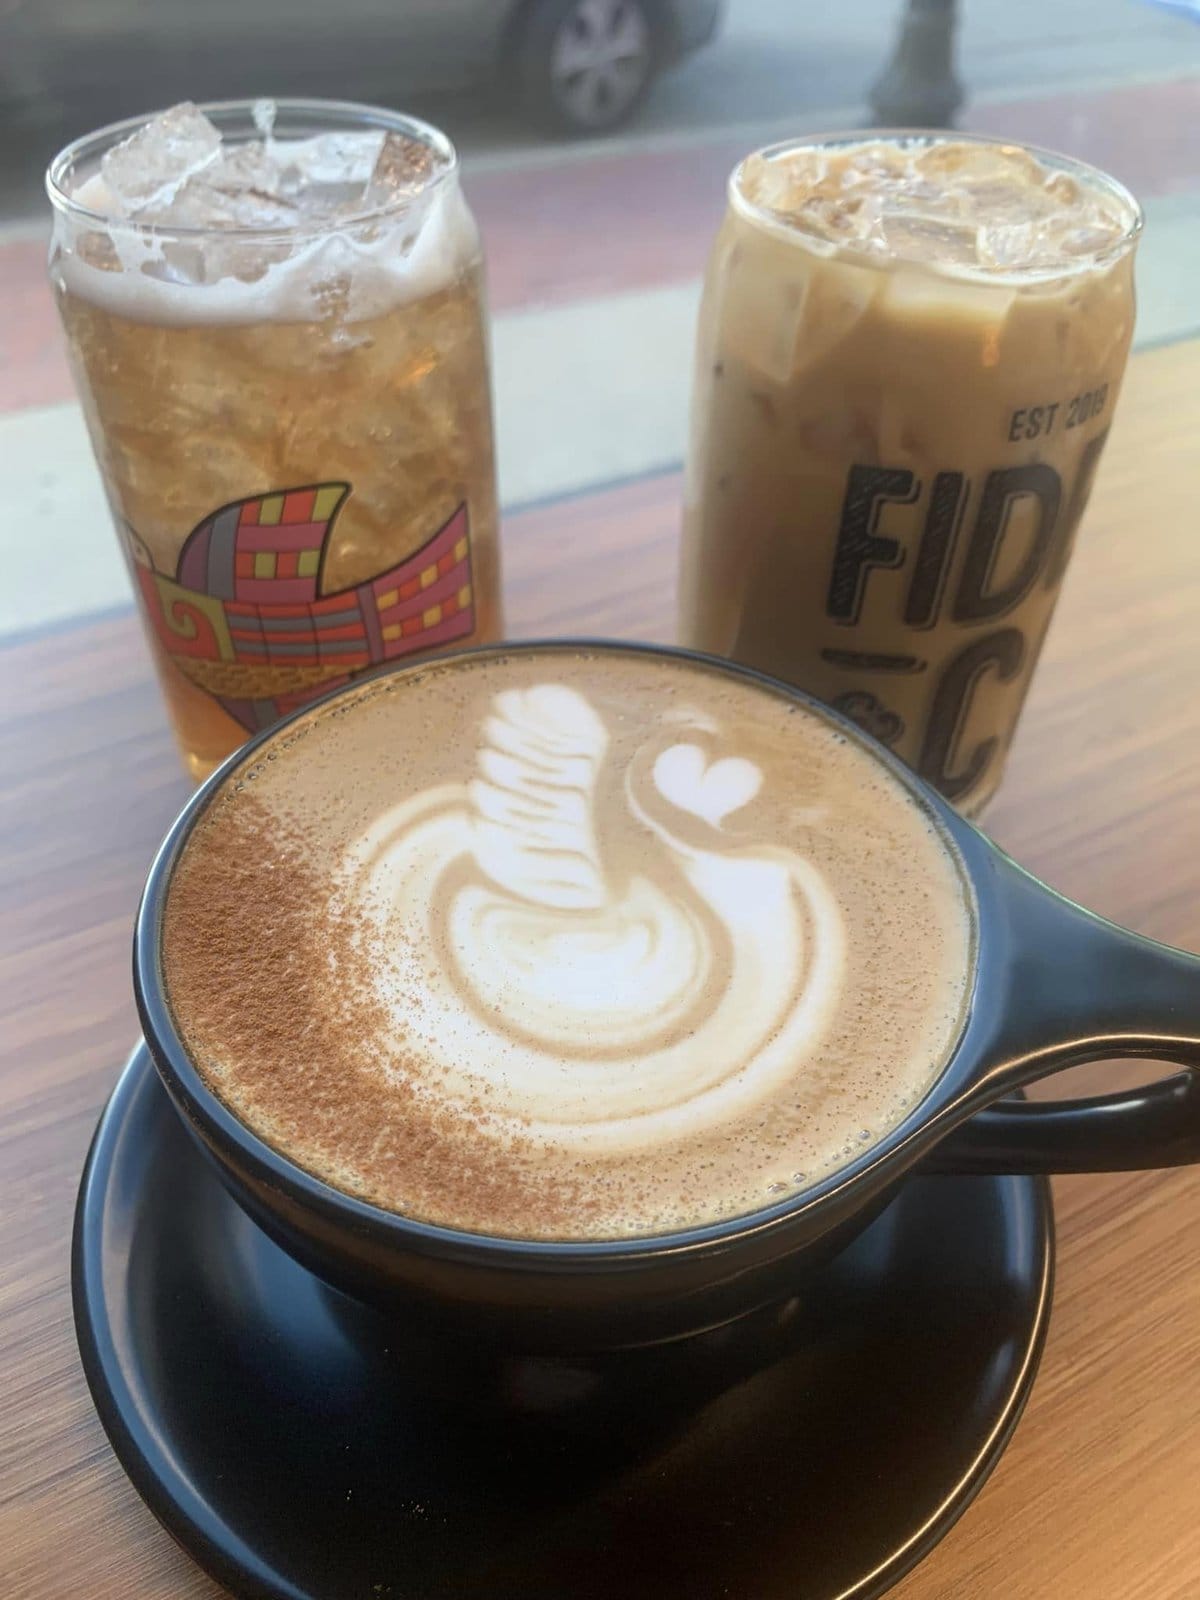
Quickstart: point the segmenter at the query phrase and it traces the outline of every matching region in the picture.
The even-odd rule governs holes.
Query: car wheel
[[[583,135],[603,133],[624,123],[643,99],[655,74],[656,39],[650,10],[645,0],[535,0],[525,17],[516,48],[518,72],[525,108],[544,128]]]

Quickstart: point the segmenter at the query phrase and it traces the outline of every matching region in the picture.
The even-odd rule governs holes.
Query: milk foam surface
[[[378,1204],[448,1225],[525,1237],[614,1237],[676,1228],[753,1210],[803,1188],[892,1128],[935,1078],[960,1031],[971,968],[970,916],[957,866],[930,822],[853,742],[785,698],[696,667],[628,654],[549,652],[465,661],[385,679],[276,738],[198,824],[171,885],[164,932],[164,971],[177,1025],[200,1070],[238,1115],[303,1166]]]
[[[222,144],[220,131],[193,105],[175,106],[73,176],[69,207],[56,208],[52,273],[67,291],[135,320],[174,324],[321,320],[328,312],[332,287],[341,319],[360,322],[444,287],[479,256],[479,236],[458,188],[452,152],[401,133],[368,128],[291,138],[273,136],[274,103],[261,101],[255,111],[262,137]]]

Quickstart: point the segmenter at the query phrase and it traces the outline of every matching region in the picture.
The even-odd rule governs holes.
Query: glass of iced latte
[[[67,148],[47,175],[55,222],[49,268],[89,429],[184,761],[201,778],[249,734],[351,676],[401,656],[498,637],[501,631],[495,482],[480,238],[460,192],[455,150],[437,130],[392,112],[326,102],[253,102],[175,109],[101,131]]]
[[[1057,596],[1116,402],[1134,322],[1133,255],[1142,220],[1136,201],[1111,177],[1056,156],[994,141],[927,135],[854,135],[775,147],[747,158],[731,177],[728,210],[710,261],[699,330],[682,570],[681,642],[749,663],[819,695],[883,740],[969,815],[993,794]]]

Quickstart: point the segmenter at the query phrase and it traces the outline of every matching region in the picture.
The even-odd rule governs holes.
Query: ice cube
[[[1017,291],[1001,282],[973,281],[902,267],[891,273],[886,292],[885,310],[890,320],[899,328],[927,323],[936,325],[936,336],[948,338],[965,337],[980,344],[998,338],[1017,296]]]
[[[274,193],[295,207],[300,222],[322,224],[363,211],[363,196],[382,148],[384,135],[379,131],[332,133],[301,141],[273,141],[268,150],[279,166]]]
[[[1077,227],[1070,227],[1056,241],[1060,252],[1066,256],[1100,256],[1120,243],[1122,232],[1118,227],[1108,226],[1100,221],[1083,222]]]
[[[982,181],[965,185],[962,190],[963,214],[970,214],[982,223],[1006,223],[1013,224],[1053,214],[1056,208],[1054,199],[1041,188],[1035,189],[998,182]]]
[[[880,292],[887,275],[874,267],[853,265],[849,260],[842,259],[824,265],[813,274],[802,317],[795,331],[792,364],[793,376],[812,368],[830,357],[870,310]]]
[[[889,188],[895,185],[902,185],[908,176],[909,168],[907,153],[886,141],[871,141],[846,150],[843,178],[860,181],[866,180]]]
[[[362,196],[363,209],[369,211],[382,209],[421,192],[428,182],[434,167],[434,154],[427,145],[418,140],[389,132],[384,138]]]
[[[360,198],[373,172],[384,142],[383,131],[330,133],[303,140],[274,146],[282,164],[280,176],[281,192],[306,210],[328,212],[334,205]]]
[[[872,267],[854,265],[844,259],[809,262],[781,257],[774,271],[764,258],[741,276],[734,267],[724,300],[724,344],[729,351],[769,382],[785,387],[799,374],[823,362],[866,314],[879,291],[884,275]]]
[[[884,205],[889,212],[913,211],[953,215],[957,214],[957,197],[954,192],[927,179],[910,172],[894,184],[888,185],[884,199]]]
[[[280,230],[295,227],[300,214],[293,204],[264,192],[231,190],[209,182],[202,176],[190,180],[177,195],[165,213],[156,213],[154,220],[191,228]]]
[[[1080,186],[1072,176],[1065,172],[1055,172],[1045,179],[1044,192],[1059,205],[1072,208],[1079,203],[1081,196]]]
[[[280,165],[274,154],[262,144],[256,141],[223,147],[219,155],[197,176],[205,181],[230,193],[257,192],[267,194],[278,194],[281,183]]]
[[[913,156],[913,167],[925,177],[946,184],[976,184],[994,182],[1021,188],[1040,186],[1044,180],[1045,171],[1031,154],[1019,146],[997,144],[938,141]]]
[[[761,377],[781,386],[791,381],[797,330],[802,320],[808,285],[801,259],[792,263],[781,257],[772,265],[767,255],[759,253],[745,260],[736,252],[720,262],[714,293],[715,303],[721,306],[721,340],[724,351]]]
[[[1037,224],[1033,221],[984,224],[978,229],[977,248],[979,262],[986,267],[1013,270],[1028,269],[1036,264],[1042,254]]]
[[[864,192],[856,195],[811,202],[797,220],[799,225],[836,244],[878,250],[886,243],[882,227],[884,216],[883,202],[878,194]]]
[[[788,154],[787,158],[768,159],[759,154],[748,157],[740,169],[739,185],[749,202],[790,220],[802,209],[812,191],[826,176],[827,165],[823,155],[817,150],[798,150]]]
[[[297,205],[282,193],[278,165],[260,144],[247,144],[224,149],[198,173],[188,179],[164,208],[156,208],[154,220],[185,226],[219,229],[228,228],[282,229],[293,228],[301,217]]]
[[[926,208],[930,215],[953,217],[976,224],[1017,226],[1053,212],[1060,200],[1045,187],[1045,170],[1026,152],[1017,147],[956,145],[937,145],[915,157],[914,166],[922,181],[937,186],[941,194]]]
[[[956,179],[967,165],[974,159],[973,152],[979,148],[964,143],[936,141],[926,147],[918,150],[911,156],[911,164],[916,173],[944,185],[947,180]]]
[[[888,249],[898,258],[950,265],[975,265],[977,261],[977,227],[975,223],[937,215],[925,215],[915,212],[906,212],[899,214],[885,214],[882,221],[882,231]]]
[[[184,102],[159,115],[103,155],[100,167],[108,189],[125,215],[136,216],[148,207],[165,205],[190,177],[205,167],[221,147],[220,132],[192,102]]]

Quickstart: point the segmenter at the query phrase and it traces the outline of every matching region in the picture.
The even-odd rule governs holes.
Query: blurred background
[[[187,99],[308,93],[409,109],[445,127],[462,151],[467,195],[482,226],[489,259],[502,502],[512,507],[666,468],[682,459],[698,284],[732,164],[745,151],[793,133],[860,126],[879,118],[919,122],[952,117],[960,126],[1054,147],[1106,167],[1134,188],[1148,212],[1139,265],[1139,344],[1200,330],[1200,21],[1179,8],[1122,0],[858,0],[839,6],[791,0],[343,0],[319,6],[308,0],[0,0],[0,446],[8,514],[1,532],[0,636],[127,602],[129,596],[67,371],[44,273],[47,226],[41,173],[61,144],[106,122]]]

